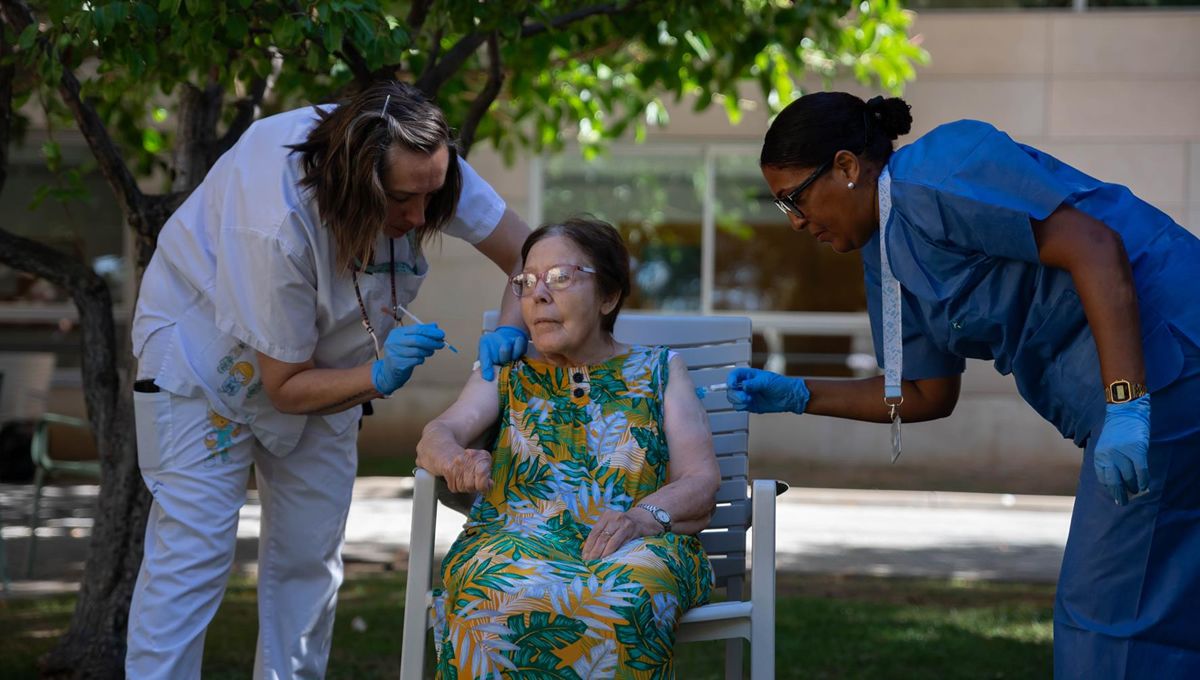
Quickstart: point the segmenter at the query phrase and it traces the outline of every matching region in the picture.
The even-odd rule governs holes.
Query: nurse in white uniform
[[[365,402],[400,390],[423,360],[446,345],[436,324],[402,324],[396,305],[409,306],[429,270],[421,247],[439,232],[469,241],[507,274],[515,268],[528,228],[455,152],[450,130],[441,111],[413,87],[388,81],[373,86],[342,105],[301,109],[259,120],[217,162],[205,179],[166,224],[143,280],[133,326],[133,349],[138,361],[135,401],[140,468],[154,499],[147,527],[144,557],[130,611],[126,668],[130,678],[199,678],[205,631],[221,600],[233,560],[238,517],[253,462],[263,511],[259,556],[258,595],[260,624],[254,678],[322,677],[327,662],[338,587],[342,580],[341,548],[356,466],[357,425]],[[484,371],[524,353],[526,337],[515,305],[501,314],[513,323],[479,341]]]

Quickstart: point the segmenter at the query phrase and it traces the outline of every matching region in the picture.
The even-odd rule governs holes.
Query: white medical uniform
[[[165,225],[144,278],[132,327],[139,379],[153,379],[160,393],[134,392],[140,468],[154,498],[147,527],[145,553],[130,611],[126,672],[132,678],[199,678],[205,631],[221,600],[233,560],[239,509],[244,503],[250,465],[254,462],[263,515],[259,549],[258,597],[260,624],[254,678],[322,678],[328,657],[337,590],[342,580],[341,548],[356,466],[358,407],[326,416],[287,415],[274,409],[263,389],[255,351],[289,363],[313,360],[319,368],[351,368],[374,360],[374,347],[362,324],[351,276],[335,267],[336,248],[308,192],[300,187],[300,155],[285,147],[303,141],[318,120],[315,108],[305,108],[262,119],[249,128]],[[456,216],[443,232],[476,244],[492,232],[506,208],[502,199],[462,160],[463,189]],[[364,304],[381,341],[395,324],[382,308],[392,304],[387,239],[382,234],[375,250],[376,272],[357,276]],[[404,237],[394,241],[397,302],[409,305],[427,274],[428,264]]]

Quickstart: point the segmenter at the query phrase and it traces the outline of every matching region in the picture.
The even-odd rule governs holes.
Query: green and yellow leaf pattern
[[[672,678],[675,629],[681,613],[708,600],[714,582],[711,567],[696,537],[671,534],[633,540],[603,560],[582,560],[581,547],[598,518],[607,510],[625,511],[666,483],[669,458],[662,419],[669,353],[665,348],[635,347],[598,365],[562,368],[537,359],[522,359],[500,372],[501,426],[493,455],[493,488],[475,502],[464,530],[443,561],[444,592],[435,605],[435,638],[438,642],[438,676],[442,678]]]

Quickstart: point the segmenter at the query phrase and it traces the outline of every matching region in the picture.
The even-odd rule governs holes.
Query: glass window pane
[[[1162,7],[1166,8],[1181,7],[1193,7],[1200,6],[1200,0],[1087,0],[1087,6],[1090,8],[1124,8],[1128,7],[1143,8],[1153,8]]]
[[[714,306],[716,310],[849,312],[866,310],[861,258],[856,254],[839,254],[804,233],[793,232],[786,218],[775,206],[757,165],[757,158],[749,154],[721,154],[716,161],[716,244]]]
[[[579,215],[588,215],[608,221],[619,228],[631,251],[634,283],[626,308],[668,310],[698,310],[700,306],[701,235],[704,177],[703,157],[698,153],[676,152],[656,153],[644,147],[632,151],[612,150],[609,154],[589,161],[570,151],[547,159],[544,175],[544,221],[551,222]]]
[[[940,9],[1017,9],[1040,8],[1069,8],[1073,6],[1071,0],[909,0],[905,4],[906,8],[917,10]]]

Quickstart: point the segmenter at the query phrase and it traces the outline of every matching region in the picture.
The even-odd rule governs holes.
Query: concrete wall
[[[1200,12],[1104,13],[1035,12],[981,13],[924,13],[914,26],[933,59],[904,95],[914,108],[914,137],[941,123],[965,117],[983,119],[1093,175],[1127,186],[1200,234],[1200,39]],[[989,364],[970,362],[960,403],[952,419],[904,427],[905,455],[896,466],[888,466],[889,436],[887,427],[810,417],[757,416],[753,419],[751,445],[757,470],[798,484],[1001,489],[1032,492],[1070,492],[1078,470],[1079,452],[1021,401],[1009,379],[996,374]],[[420,370],[414,384],[378,407],[378,415],[364,427],[361,448],[366,456],[411,447],[422,423],[452,401],[469,370],[482,311],[497,304],[505,278],[465,245],[448,238],[432,260],[434,269],[413,310],[424,319],[439,321],[463,351],[459,356],[443,352]],[[670,127],[651,134],[653,144],[759,143],[769,121],[766,109],[747,88],[743,123],[732,127],[719,106],[695,115],[686,104],[672,110]],[[489,149],[478,149],[470,160],[519,213],[530,215],[531,174],[528,160],[506,168]],[[851,81],[834,86],[864,94],[875,94]]]

